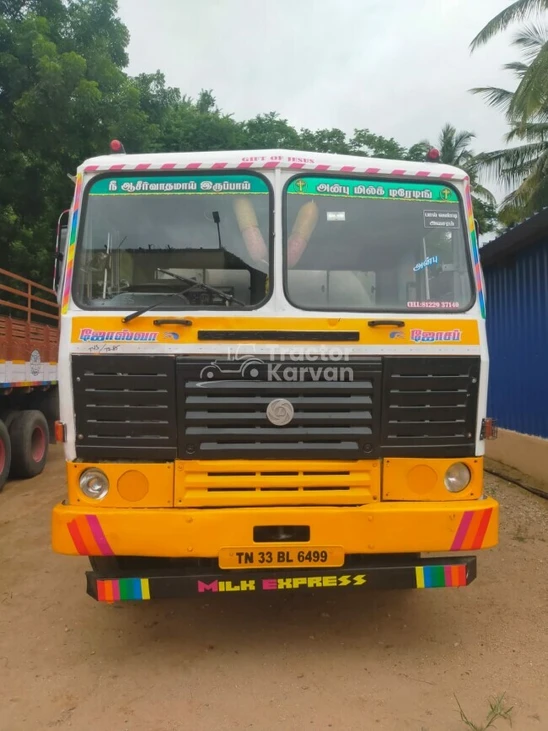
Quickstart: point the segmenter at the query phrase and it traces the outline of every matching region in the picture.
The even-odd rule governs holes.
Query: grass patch
[[[516,529],[513,539],[518,542],[523,543],[527,542],[529,539],[526,529],[520,524]]]
[[[487,731],[495,728],[495,721],[502,720],[508,721],[512,725],[511,713],[514,707],[508,707],[505,701],[505,694],[502,694],[490,700],[489,703],[490,708],[485,720],[481,723],[477,724],[470,720],[465,713],[459,701],[455,696],[459,710],[461,719],[466,728],[470,731]]]

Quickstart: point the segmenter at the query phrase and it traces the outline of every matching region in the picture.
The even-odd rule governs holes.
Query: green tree
[[[544,91],[542,103],[538,112],[524,120],[515,114],[513,103],[516,92],[498,87],[483,87],[472,89],[473,93],[482,95],[490,105],[503,111],[510,126],[510,130],[504,140],[514,146],[479,154],[474,162],[477,168],[483,170],[494,179],[503,184],[509,192],[502,205],[500,212],[500,220],[506,225],[512,225],[548,205],[548,90]],[[548,41],[548,28],[527,27],[518,33],[514,39],[514,44],[524,52],[524,62],[512,62],[505,66],[519,80],[524,78],[537,51],[545,46]]]
[[[431,146],[429,142],[425,140],[414,144],[407,151],[405,158],[407,160],[420,162],[425,160],[427,156],[428,151],[430,150]]]
[[[243,123],[241,127],[241,131],[242,149],[272,149],[277,148],[298,149],[300,142],[300,138],[298,132],[289,124],[287,120],[280,118],[279,114],[271,111],[270,113],[258,115],[254,118]]]
[[[535,42],[530,47],[527,30],[534,33],[540,29],[534,25],[526,29],[525,33],[521,35],[521,43],[524,50],[529,52],[534,49],[527,70],[520,76],[519,84],[509,103],[509,110],[514,118],[520,118],[523,122],[530,116],[538,113],[544,104],[546,89],[548,85],[548,43],[543,43],[539,48]],[[483,28],[472,42],[470,49],[474,50],[487,42],[495,35],[504,30],[513,22],[523,20],[532,15],[540,15],[548,9],[548,0],[516,0],[494,18]],[[520,43],[519,34],[514,41]]]
[[[176,151],[199,151],[237,149],[241,146],[241,126],[234,121],[231,115],[224,114],[217,106],[216,101],[210,91],[203,90],[195,100],[185,96],[178,100],[173,100],[166,108],[159,123],[159,131],[151,151],[178,152]],[[160,96],[164,94],[164,90],[160,88]]]
[[[121,69],[126,62],[127,31],[116,17],[116,2],[112,0],[38,0],[28,1],[4,0],[0,8],[0,150],[2,162],[0,170],[0,248],[3,265],[37,279],[49,282],[52,268],[51,255],[55,225],[59,213],[71,201],[72,185],[67,176],[86,156],[104,149],[112,131],[122,129],[136,138],[146,134],[146,117],[139,108],[139,94],[129,82]]]
[[[474,133],[465,130],[459,131],[452,125],[448,123],[441,130],[438,142],[441,163],[462,169],[469,174],[470,180],[474,210],[474,214],[479,224],[482,233],[488,233],[494,230],[497,221],[496,202],[492,193],[479,183],[477,157],[470,147],[475,137]]]
[[[73,186],[68,177],[84,159],[107,152],[110,139],[121,138],[127,152],[184,151],[285,148],[396,159],[423,160],[429,143],[421,141],[407,149],[392,138],[380,136],[365,128],[348,135],[339,129],[298,130],[274,111],[239,122],[219,108],[212,90],[202,90],[196,99],[181,94],[181,90],[168,86],[161,71],[130,77],[126,73],[129,32],[117,16],[117,0],[0,0],[0,209],[0,243],[1,265],[49,284],[51,277],[55,226],[59,213],[70,204]]]
[[[306,129],[302,129],[298,138],[297,146],[301,149],[316,152],[325,152],[335,154],[350,154],[350,145],[344,132],[339,129],[334,128],[332,129],[324,129],[313,131]]]
[[[379,158],[393,159],[395,160],[406,159],[407,154],[407,150],[392,138],[389,139],[372,133],[366,128],[361,130],[355,130],[353,136],[350,141],[350,152],[353,154]]]

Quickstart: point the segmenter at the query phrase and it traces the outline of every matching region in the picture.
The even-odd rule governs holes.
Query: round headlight
[[[462,463],[455,463],[449,467],[445,474],[444,483],[446,488],[449,492],[456,493],[460,492],[468,486],[471,480],[471,473],[468,467]]]
[[[80,488],[86,497],[98,500],[104,498],[108,492],[109,488],[109,482],[107,477],[101,470],[94,468],[86,470],[82,473],[79,480]]]

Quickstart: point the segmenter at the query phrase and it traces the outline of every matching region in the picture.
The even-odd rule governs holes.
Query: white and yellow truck
[[[467,173],[435,162],[407,162],[281,150],[165,154],[112,154],[85,161],[78,170],[60,286],[62,306],[60,351],[61,421],[59,427],[66,453],[67,496],[52,512],[53,549],[60,554],[90,557],[86,589],[93,598],[108,602],[216,592],[257,592],[277,590],[462,587],[476,578],[476,551],[497,545],[499,505],[483,491],[483,453],[493,425],[486,417],[488,370],[484,290]]]

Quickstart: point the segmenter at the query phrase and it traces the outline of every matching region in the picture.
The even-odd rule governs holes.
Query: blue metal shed
[[[499,427],[527,434],[548,438],[548,212],[547,208],[481,248],[480,252],[486,287],[486,317],[490,362],[488,414],[497,419]]]

